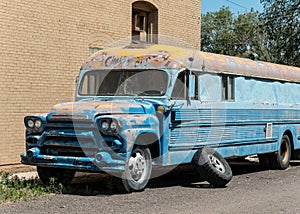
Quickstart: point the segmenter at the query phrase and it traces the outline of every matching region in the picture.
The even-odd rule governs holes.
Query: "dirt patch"
[[[25,165],[21,164],[14,164],[12,165],[0,165],[0,171],[3,171],[9,173],[15,173],[28,172],[35,171],[36,169],[36,167],[34,166]]]

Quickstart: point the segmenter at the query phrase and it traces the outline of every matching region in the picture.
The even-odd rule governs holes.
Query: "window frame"
[[[105,48],[99,47],[89,47],[89,56],[93,55],[95,53],[104,49]]]
[[[198,81],[199,75],[195,72],[189,70],[185,70],[185,71],[180,72],[176,78],[174,85],[174,86],[171,93],[170,98],[174,100],[199,100],[199,94],[198,89],[199,89],[198,85]],[[173,96],[173,95],[176,85],[178,79],[185,87],[182,90],[184,91],[180,93],[184,94],[183,95],[183,97],[179,96]],[[195,83],[194,84],[194,89],[195,95],[194,97],[190,97],[190,92],[189,94],[190,88],[189,90],[190,82],[190,76],[194,76]],[[183,76],[182,81],[178,78],[181,77],[182,77]]]
[[[221,91],[222,101],[235,101],[235,76],[231,75],[223,74],[221,76]]]
[[[99,96],[108,97],[112,95],[100,95],[99,92],[101,85],[105,79],[109,72],[113,71],[114,72],[135,72],[136,74],[149,71],[162,72],[167,77],[167,81],[165,87],[164,93],[159,95],[150,95],[152,94],[147,95],[143,95],[144,97],[148,96],[155,97],[161,97],[165,96],[168,92],[168,90],[170,79],[169,73],[162,69],[119,69],[113,70],[107,69],[109,70],[90,70],[85,72],[79,80],[78,85],[78,92],[77,90],[78,95],[86,97],[91,96]],[[91,79],[89,78],[92,76],[97,80],[96,76],[101,74],[101,75],[105,77],[99,82],[99,83],[96,81],[93,88],[94,88],[95,92],[94,94],[89,94],[91,91],[91,87],[89,87]],[[84,94],[82,90],[85,88],[85,77],[87,82],[86,91],[88,91]],[[121,95],[116,94],[112,96],[129,96],[127,95]],[[102,71],[104,74],[105,75],[102,75]],[[106,73],[103,72],[108,72]]]

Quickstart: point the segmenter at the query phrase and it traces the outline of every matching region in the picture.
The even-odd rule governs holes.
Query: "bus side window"
[[[233,101],[235,98],[235,89],[234,78],[233,76],[223,75],[222,76],[222,100],[228,100]]]
[[[184,100],[188,98],[189,95],[191,99],[198,99],[198,76],[193,73],[187,72],[183,72],[181,73],[180,73],[176,80],[173,91],[171,97],[172,99],[177,100]]]
[[[172,99],[177,100],[182,100],[186,99],[187,93],[187,85],[186,87],[187,80],[187,76],[185,72],[181,72],[183,73],[180,73],[176,80],[171,97]]]
[[[190,72],[188,80],[188,86],[189,94],[189,98],[193,100],[197,100],[198,98],[198,77],[195,73],[191,72]]]

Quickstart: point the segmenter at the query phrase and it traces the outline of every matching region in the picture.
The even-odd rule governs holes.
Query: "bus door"
[[[171,97],[173,104],[171,112],[171,117],[169,127],[170,131],[169,150],[170,153],[179,154],[185,158],[185,155],[181,154],[186,154],[193,149],[198,140],[198,135],[200,127],[197,125],[197,121],[199,121],[200,113],[200,103],[198,99],[198,76],[194,73],[190,71],[185,71],[180,73],[176,80]],[[170,157],[172,163],[176,162],[181,158],[174,156],[172,161],[172,154]]]

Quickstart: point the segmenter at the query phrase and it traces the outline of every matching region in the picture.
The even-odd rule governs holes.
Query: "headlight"
[[[107,121],[103,121],[101,125],[101,128],[106,131],[106,129],[107,131],[109,127],[109,123]]]
[[[121,125],[119,125],[117,120],[110,118],[103,118],[105,119],[100,119],[98,122],[98,126],[100,131],[104,134],[107,135],[116,135],[119,127]]]
[[[37,119],[34,124],[35,128],[39,128],[43,125],[42,124],[41,120]]]
[[[34,116],[28,116],[24,117],[24,124],[26,128],[26,135],[38,134],[42,134],[46,125],[46,120],[44,123],[44,117],[43,115],[41,116],[42,117],[33,115]]]
[[[112,121],[110,125],[110,129],[113,131],[115,131],[117,128],[117,123],[114,121]]]
[[[27,121],[27,125],[29,128],[33,128],[35,124],[33,120],[29,120]]]

